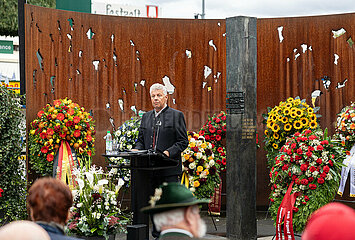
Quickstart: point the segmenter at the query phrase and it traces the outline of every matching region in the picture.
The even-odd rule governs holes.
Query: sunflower
[[[291,109],[291,113],[295,113],[298,109],[299,108],[293,107]]]
[[[309,120],[306,118],[304,117],[300,119],[301,122],[304,127],[308,126]]]
[[[292,125],[288,123],[284,125],[284,130],[286,131],[290,131],[292,129]]]
[[[291,108],[293,106],[291,102],[288,102],[288,104],[287,102],[285,106],[288,108]]]
[[[274,149],[278,149],[278,144],[274,143],[272,144],[274,145],[272,145]]]
[[[283,110],[283,114],[287,116],[288,115],[291,113],[290,108],[286,108]]]
[[[301,100],[299,99],[295,99],[294,103],[297,105],[299,105],[301,102]]]
[[[295,100],[291,97],[289,97],[287,100],[288,103],[291,103]]]
[[[275,131],[273,135],[274,139],[279,139],[280,136],[278,136],[280,135],[276,132]]]
[[[275,124],[274,125],[272,128],[273,133],[274,132],[278,132],[280,129],[279,125]]]
[[[272,129],[275,123],[273,122],[269,122],[268,124],[267,122],[267,127],[271,129]]]
[[[297,116],[296,112],[291,112],[290,116],[293,118],[297,118],[298,114]]]
[[[312,130],[313,129],[317,127],[317,122],[315,121],[310,121],[309,126]]]
[[[265,135],[268,135],[268,131],[267,128],[264,132]]]
[[[303,114],[303,110],[301,109],[297,109],[295,112],[298,117],[301,117]]]
[[[287,123],[288,119],[287,117],[284,117],[281,119],[282,123]]]
[[[278,121],[282,121],[282,117],[283,118],[281,115],[277,115]]]
[[[309,114],[313,114],[314,112],[315,111],[311,108],[307,108],[308,115]]]
[[[277,116],[276,115],[273,115],[272,114],[271,119],[274,123],[277,119]]]
[[[302,122],[300,120],[296,120],[298,121],[295,121],[293,125],[295,129],[301,129],[302,127]]]
[[[310,116],[310,120],[312,121],[316,121],[316,116],[317,115],[313,114],[311,115]]]

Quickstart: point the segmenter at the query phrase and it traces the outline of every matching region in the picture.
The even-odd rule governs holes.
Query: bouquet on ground
[[[347,148],[348,152],[355,143],[355,103],[353,103],[349,106],[347,106],[341,110],[341,111],[338,115],[336,123],[336,137],[342,141],[342,144]]]
[[[34,170],[42,175],[52,175],[54,158],[62,142],[68,142],[69,144],[75,151],[79,160],[92,155],[94,153],[95,131],[93,118],[86,112],[84,108],[73,102],[69,98],[54,100],[52,105],[48,104],[41,110],[37,114],[37,118],[30,123],[29,144],[30,161]]]
[[[270,198],[272,204],[270,208],[271,215],[276,219],[278,210],[284,196],[291,182],[294,182],[293,186],[292,193],[296,193],[296,201],[293,210],[293,224],[295,232],[302,232],[308,218],[312,212],[333,200],[339,185],[340,177],[341,164],[344,154],[342,146],[336,141],[331,140],[327,135],[327,130],[324,134],[321,130],[310,130],[308,129],[302,132],[296,132],[292,137],[287,139],[285,144],[281,147],[280,151],[270,172],[271,193]]]
[[[81,236],[103,236],[107,239],[109,235],[121,232],[125,232],[126,225],[130,222],[130,218],[121,211],[120,204],[117,199],[120,188],[123,184],[123,180],[119,179],[117,183],[114,182],[110,174],[106,174],[102,169],[93,166],[89,169],[76,169],[74,172],[78,185],[74,191],[73,189],[74,203],[71,209],[71,218],[68,223],[69,233]]]
[[[217,166],[214,159],[214,154],[212,150],[212,143],[205,141],[204,137],[199,135],[194,132],[188,132],[189,145],[182,153],[182,162],[183,168],[182,183],[186,185],[194,194],[198,199],[205,198],[209,198],[214,194],[215,188],[220,184],[220,178],[218,172]]]
[[[278,153],[280,148],[285,144],[287,137],[291,136],[297,132],[301,132],[306,129],[314,129],[318,126],[317,122],[317,118],[315,112],[319,110],[319,107],[312,109],[305,101],[305,99],[302,100],[298,97],[294,98],[290,97],[284,102],[280,102],[280,104],[272,109],[268,107],[268,113],[263,115],[264,119],[264,123],[266,123],[266,130],[264,131],[265,143],[265,148],[267,151],[267,157],[269,161],[269,165],[273,164],[273,160]]]

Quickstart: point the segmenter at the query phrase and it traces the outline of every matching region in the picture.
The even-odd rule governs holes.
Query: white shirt
[[[165,104],[165,106],[158,112],[157,113],[155,109],[154,108],[155,116],[156,118],[167,106],[167,104]]]

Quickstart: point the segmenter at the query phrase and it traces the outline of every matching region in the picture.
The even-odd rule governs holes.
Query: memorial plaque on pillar
[[[256,131],[256,104],[257,100],[256,91],[256,69],[257,57],[256,39],[257,35],[256,28],[256,18],[242,17],[235,17],[226,19],[226,44],[227,76],[226,81],[227,137],[227,233],[228,239],[257,239],[256,210],[256,148],[255,140]]]

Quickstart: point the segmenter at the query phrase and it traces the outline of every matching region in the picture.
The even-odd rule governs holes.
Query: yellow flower
[[[194,181],[193,186],[196,188],[200,186],[200,185],[199,181],[195,180],[197,181]]]
[[[282,121],[282,118],[284,118],[280,115],[277,116],[278,120],[278,121]]]
[[[266,129],[264,132],[265,136],[266,135],[268,134],[268,130]]]
[[[279,134],[276,132],[275,131],[273,135],[274,139],[279,139]]]
[[[288,103],[291,103],[295,100],[291,97],[289,97],[287,100]]]
[[[312,129],[316,128],[317,126],[317,122],[316,121],[312,121],[309,123],[309,127]]]
[[[297,116],[296,112],[291,112],[290,116],[293,118],[297,118]]]
[[[195,145],[196,147],[195,142],[190,142],[189,145],[191,148],[195,147]]]
[[[291,108],[292,107],[292,103],[291,102],[287,102],[289,103],[286,103],[285,107],[286,105],[286,108]]]
[[[290,131],[292,129],[292,125],[288,123],[284,126],[284,130],[286,131]]]
[[[272,129],[273,132],[278,132],[280,129],[279,125],[275,124],[274,125]]]
[[[203,172],[203,167],[202,166],[198,166],[197,169],[197,171],[201,172],[202,170]]]
[[[300,119],[301,122],[304,127],[308,126],[309,121],[308,120],[308,119],[304,117]]]
[[[303,110],[301,109],[297,109],[295,112],[298,117],[301,117],[303,114]]]
[[[296,120],[298,121],[295,121],[293,125],[295,129],[301,129],[302,127],[302,122],[300,120]]]
[[[274,149],[278,149],[278,145],[276,143],[272,143],[274,144],[272,145]]]
[[[208,169],[206,169],[203,171],[207,174],[205,175],[209,175],[209,173]]]
[[[283,110],[283,114],[287,116],[288,115],[289,115],[291,111],[290,112],[290,108],[286,108]]]
[[[184,154],[185,161],[186,159],[187,161],[190,157],[190,155],[188,154]]]
[[[297,105],[299,105],[301,102],[301,100],[299,99],[295,99],[294,103]]]
[[[205,142],[204,141],[201,145],[201,146],[204,150],[207,146]]]
[[[272,122],[268,123],[267,122],[267,127],[271,129],[272,127],[273,129],[274,123]]]
[[[271,120],[275,122],[277,120],[277,116],[276,115],[272,115]]]
[[[287,123],[288,119],[287,117],[283,117],[281,121],[283,122],[281,123]]]
[[[308,108],[307,110],[308,114],[313,114],[314,112],[313,108]]]
[[[316,121],[316,116],[317,115],[313,114],[311,115],[310,116],[310,120],[312,121]]]
[[[294,113],[299,109],[295,107],[292,107],[291,109],[291,113],[293,113],[294,111]]]

